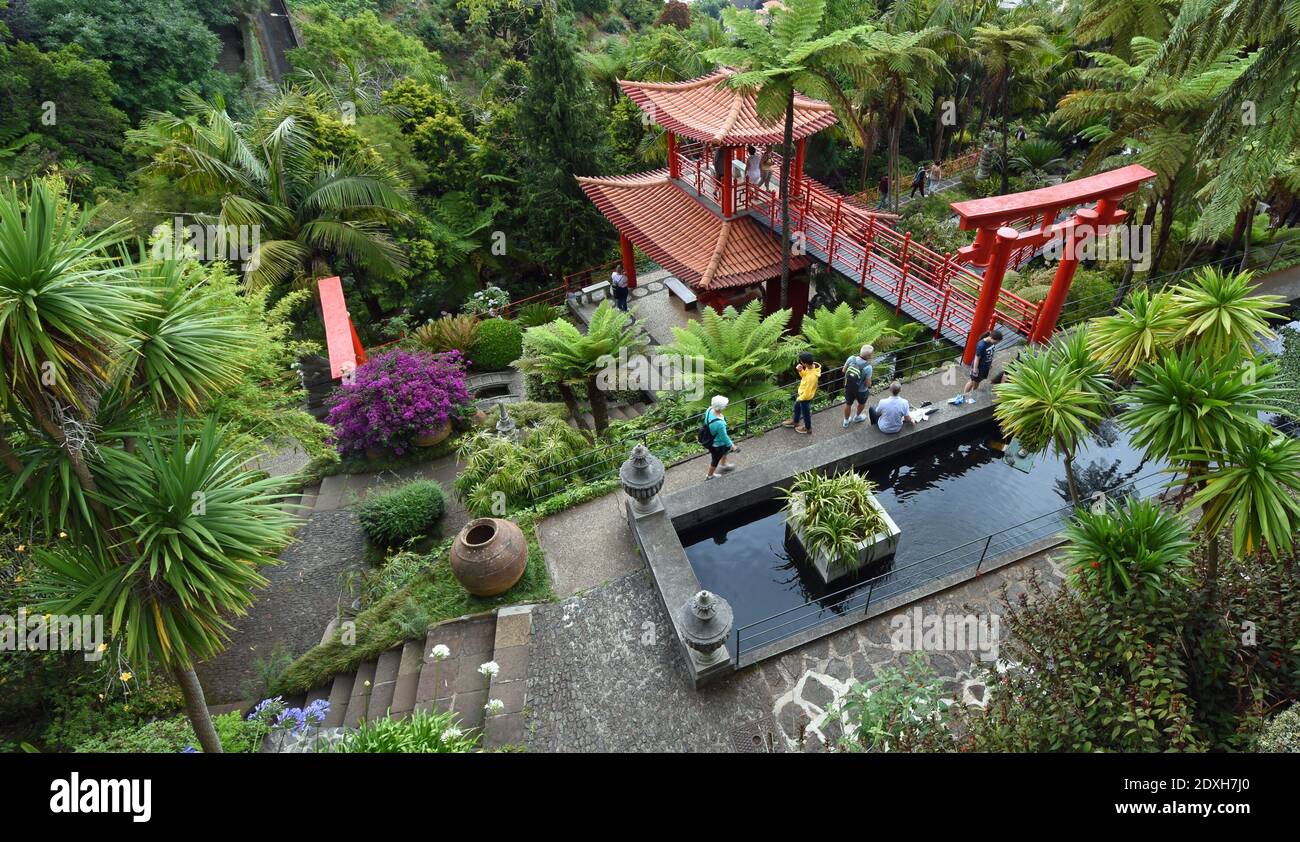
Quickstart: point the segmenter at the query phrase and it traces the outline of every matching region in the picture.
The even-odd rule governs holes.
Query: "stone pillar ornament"
[[[516,424],[509,415],[506,408],[505,403],[498,403],[499,413],[499,419],[495,426],[496,432],[503,437],[514,438],[516,431]]]
[[[715,666],[729,660],[725,644],[732,630],[734,616],[732,608],[725,599],[706,590],[700,590],[681,608],[680,621],[683,641],[688,648],[698,670]]]
[[[656,457],[642,444],[638,444],[633,449],[629,458],[620,468],[619,475],[623,489],[631,501],[631,512],[634,517],[642,517],[662,510],[663,506],[658,497],[658,493],[664,485],[665,471],[662,461]]]

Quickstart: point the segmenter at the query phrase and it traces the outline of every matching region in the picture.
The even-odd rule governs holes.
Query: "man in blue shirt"
[[[911,409],[909,402],[900,396],[901,388],[901,383],[895,380],[889,386],[890,396],[881,400],[876,407],[868,410],[871,421],[879,428],[882,433],[895,434],[901,431],[904,425],[914,423],[910,415]]]
[[[997,344],[1002,341],[1003,335],[1000,330],[993,330],[985,333],[978,342],[975,349],[975,358],[970,372],[969,379],[962,392],[948,402],[953,405],[974,404],[976,399],[973,393],[983,381],[989,377]]]

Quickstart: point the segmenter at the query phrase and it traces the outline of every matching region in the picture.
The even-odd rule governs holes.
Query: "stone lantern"
[[[658,493],[665,483],[665,471],[662,461],[656,457],[642,444],[638,444],[633,449],[629,458],[620,468],[619,475],[623,489],[630,499],[630,509],[633,517],[640,518],[663,510],[663,506],[658,497]]]
[[[725,599],[706,590],[700,590],[681,609],[679,618],[682,640],[688,648],[698,673],[719,665],[729,660],[725,644],[731,632],[734,617],[732,608]]]
[[[499,410],[499,418],[494,428],[499,435],[506,438],[515,438],[516,430],[516,425],[512,418],[508,414],[505,403],[497,403]]]

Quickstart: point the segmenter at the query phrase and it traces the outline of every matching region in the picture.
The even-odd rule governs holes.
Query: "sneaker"
[[[706,475],[705,480],[706,481],[713,480],[717,478],[717,476],[715,475]]]
[[[976,404],[976,398],[974,394],[972,394],[965,397],[964,402],[966,404]]]
[[[854,419],[845,419],[842,423],[842,428],[848,428]]]
[[[735,470],[735,467],[732,465],[723,465],[718,467],[718,472],[721,473],[729,472]]]
[[[858,414],[852,419],[858,423],[866,422],[869,418],[863,414]]]
[[[787,428],[796,428],[796,422],[792,420],[786,420],[781,423],[781,426]]]
[[[957,396],[949,400],[948,403],[951,405],[955,405],[960,406],[965,402],[965,398],[963,394],[958,394]]]
[[[807,435],[812,433],[811,429],[803,426],[795,427],[795,432]]]

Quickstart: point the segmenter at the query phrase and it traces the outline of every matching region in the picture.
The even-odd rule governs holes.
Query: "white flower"
[[[489,661],[480,665],[478,672],[482,675],[489,678],[494,678],[499,672],[499,665],[494,661]]]
[[[445,659],[450,656],[450,648],[443,644],[436,644],[430,652],[430,657],[437,662]]]
[[[504,703],[498,699],[490,699],[485,706],[485,712],[489,715],[494,715],[500,713],[504,708]]]
[[[440,738],[442,742],[449,742],[458,739],[463,735],[463,731],[459,727],[453,726],[449,726],[442,734]]]

